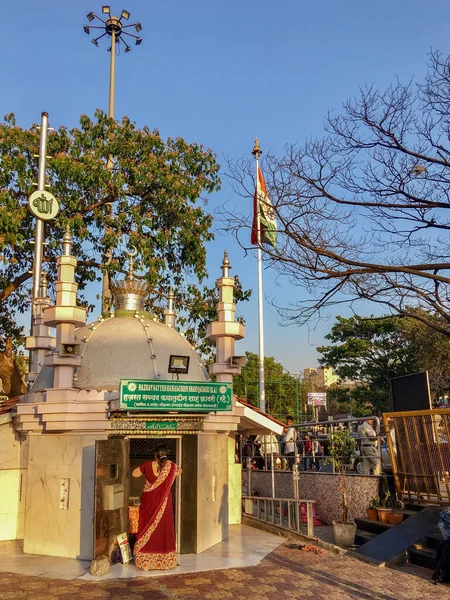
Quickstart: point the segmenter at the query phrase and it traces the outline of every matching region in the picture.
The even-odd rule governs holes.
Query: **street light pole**
[[[44,221],[40,218],[36,216],[34,248],[33,273],[32,295],[31,300],[32,304],[31,317],[30,336],[35,336],[36,301],[39,295],[41,281],[43,257],[44,237]],[[48,113],[42,112],[41,116],[38,176],[37,191],[45,191],[48,130]],[[39,367],[37,357],[37,351],[30,349],[29,356],[29,372],[28,383],[30,387],[39,371]]]
[[[109,99],[109,103],[108,118],[114,118],[115,82],[115,57],[116,53],[115,51],[116,37],[116,33],[114,28],[111,35],[111,49],[110,72],[110,76]]]
[[[37,218],[35,229],[35,245],[33,269],[32,304],[32,320],[35,315],[35,302],[39,294],[42,270],[44,235],[44,222],[41,218]],[[38,175],[37,191],[45,191],[46,166],[47,154],[48,126],[48,113],[42,112],[41,116],[39,158]]]
[[[120,17],[111,15],[110,5],[102,5],[102,14],[105,18],[100,17],[91,11],[87,16],[88,21],[102,24],[88,25],[84,25],[84,31],[89,35],[91,29],[99,29],[104,31],[99,36],[90,40],[94,45],[98,47],[98,41],[105,36],[110,36],[111,40],[111,45],[109,49],[111,53],[108,116],[110,119],[114,119],[115,85],[115,62],[116,50],[122,43],[125,48],[125,53],[130,52],[132,48],[127,42],[127,38],[135,39],[135,45],[141,45],[142,38],[125,30],[131,28],[135,28],[136,33],[140,33],[142,27],[139,22],[125,25],[122,20],[128,21],[130,14],[127,10],[122,10]],[[109,278],[108,269],[103,270],[102,289],[102,316],[107,317],[111,306]],[[113,168],[113,157],[109,155],[106,167],[108,171],[112,172]],[[111,252],[107,251],[105,258],[105,266],[111,262]],[[108,204],[108,209],[112,214],[112,204]]]

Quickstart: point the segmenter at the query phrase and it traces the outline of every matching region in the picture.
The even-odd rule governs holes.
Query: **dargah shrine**
[[[76,259],[71,253],[71,234],[67,230],[59,259],[55,305],[49,300],[45,275],[41,280],[32,333],[25,346],[35,354],[28,377],[30,391],[0,413],[0,475],[5,483],[0,519],[4,539],[23,539],[23,553],[87,559],[106,554],[110,559],[117,546],[116,535],[129,532],[129,507],[138,505],[144,479],[131,479],[131,471],[152,457],[155,448],[163,439],[169,449],[169,458],[181,466],[184,473],[177,479],[173,496],[178,553],[199,553],[227,538],[229,525],[241,521],[241,467],[236,456],[236,436],[242,433],[281,433],[281,426],[266,415],[237,400],[232,393],[233,375],[240,374],[240,358],[235,356],[235,341],[244,338],[244,326],[235,321],[234,285],[227,253],[223,260],[218,286],[217,320],[208,326],[208,337],[216,343],[216,360],[209,369],[213,382],[195,350],[176,329],[176,311],[170,293],[162,323],[143,310],[148,288],[133,275],[133,256],[125,279],[111,284],[113,309],[92,323],[86,325],[86,310],[77,305]]]

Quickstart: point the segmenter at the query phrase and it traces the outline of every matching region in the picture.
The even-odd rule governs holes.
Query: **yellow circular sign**
[[[30,195],[28,204],[33,215],[43,220],[51,220],[56,216],[59,210],[59,205],[57,199],[50,193],[46,191],[36,191]]]

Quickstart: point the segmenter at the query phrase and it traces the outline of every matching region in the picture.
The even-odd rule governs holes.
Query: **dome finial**
[[[129,260],[129,268],[127,278],[130,282],[134,280],[134,258],[137,254],[137,250],[134,246],[131,252],[127,250],[126,253],[130,257]]]
[[[131,310],[137,312],[144,310],[145,303],[145,299],[149,292],[148,283],[140,279],[136,279],[134,275],[134,258],[137,254],[136,247],[131,251],[126,251],[129,257],[129,266],[127,275],[124,280],[117,282],[111,282],[110,286],[114,299],[114,303],[115,311],[122,310]]]

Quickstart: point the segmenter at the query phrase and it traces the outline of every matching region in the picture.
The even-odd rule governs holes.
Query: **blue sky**
[[[130,22],[141,21],[143,43],[116,61],[116,118],[127,115],[138,124],[158,128],[163,136],[180,136],[212,148],[225,168],[225,158],[237,158],[250,153],[257,133],[263,150],[282,152],[285,143],[304,141],[308,136],[322,136],[325,117],[329,108],[338,111],[346,99],[357,94],[360,86],[373,83],[382,89],[398,76],[401,80],[422,79],[426,69],[426,56],[431,47],[449,52],[450,3],[443,0],[381,0],[374,2],[355,0],[286,0],[276,3],[270,0],[163,0],[124,0],[123,4],[111,4],[112,14],[127,8],[131,13]],[[39,121],[42,110],[48,111],[51,126],[75,126],[81,113],[92,115],[96,107],[108,110],[109,60],[105,42],[96,49],[82,29],[88,11],[101,12],[101,4],[93,0],[27,0],[8,4],[7,17],[0,22],[3,45],[3,59],[0,74],[0,115],[14,111],[21,127]],[[265,304],[265,351],[294,373],[317,363],[317,347],[333,324],[333,313],[313,330],[301,326],[281,327],[274,307]],[[246,256],[233,239],[219,235],[209,246],[208,262],[211,281],[217,277],[224,248],[229,251],[234,274],[238,274],[244,286],[255,290],[251,304],[237,308],[247,322],[247,338],[238,343],[237,352],[257,351],[257,330],[256,263],[253,256]],[[303,293],[284,282],[276,284],[274,272],[264,272],[264,293],[273,299],[302,298]],[[224,179],[223,189],[211,198],[209,211],[234,197]],[[362,304],[360,313],[372,312],[370,306]],[[350,314],[341,307],[335,314]]]

